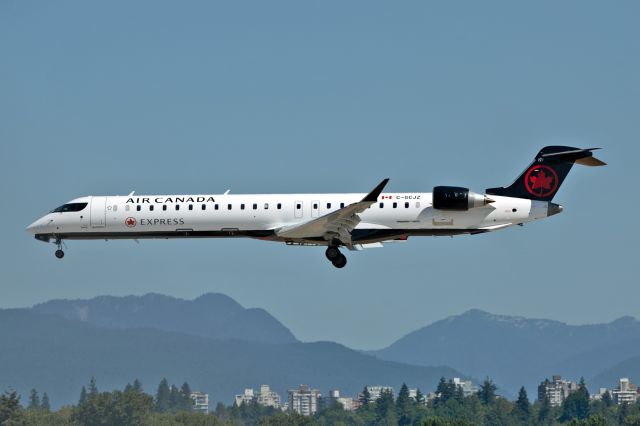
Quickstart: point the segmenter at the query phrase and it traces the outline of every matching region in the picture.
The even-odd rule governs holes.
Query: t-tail
[[[551,201],[558,190],[574,164],[579,164],[589,166],[602,166],[607,164],[593,156],[592,151],[600,148],[581,149],[563,146],[547,146],[538,153],[534,160],[516,180],[509,187],[490,188],[486,190],[486,194],[491,195],[513,197],[544,201]]]

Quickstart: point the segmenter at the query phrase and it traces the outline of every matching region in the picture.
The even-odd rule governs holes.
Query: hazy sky
[[[0,190],[2,227],[0,307],[26,306],[53,298],[84,298],[103,294],[124,295],[157,292],[191,299],[205,292],[223,292],[248,307],[264,307],[304,340],[333,340],[358,348],[378,348],[423,325],[470,308],[581,323],[607,321],[623,315],[640,316],[639,250],[640,72],[640,2],[596,2],[592,1],[534,2],[258,2],[0,1]],[[69,242],[64,261],[53,257],[54,245],[37,242],[24,231],[26,225],[66,200],[88,194],[176,193],[331,192],[366,192],[387,176],[390,191],[430,191],[434,185],[462,185],[477,191],[511,183],[543,145],[603,146],[598,156],[610,164],[603,168],[575,167],[554,200],[565,206],[565,213],[541,222],[486,235],[451,238],[412,238],[406,243],[350,254],[347,268],[338,271],[325,260],[322,248],[300,248],[249,240],[113,241]]]

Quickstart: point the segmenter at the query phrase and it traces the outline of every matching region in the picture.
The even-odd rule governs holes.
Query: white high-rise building
[[[321,395],[319,390],[315,389],[309,389],[309,385],[300,385],[299,389],[288,391],[288,411],[308,416],[317,413],[319,400]]]
[[[274,391],[270,389],[269,385],[264,385],[264,384],[260,386],[260,390],[257,394],[257,403],[263,406],[272,407],[278,409],[281,407],[281,399],[279,394]]]
[[[630,404],[634,403],[638,400],[639,396],[638,391],[638,386],[630,382],[628,378],[621,378],[619,381],[619,385],[617,389],[616,389],[611,392],[614,400],[618,405],[626,404]]]
[[[323,398],[323,408],[335,405],[340,404],[344,410],[349,411],[355,411],[354,399],[350,397],[340,397],[340,390],[330,390],[328,398]]]
[[[551,382],[547,379],[538,386],[538,399],[542,401],[547,398],[551,406],[561,406],[565,399],[573,392],[578,391],[578,384],[572,381],[562,380],[560,375],[554,375]]]
[[[244,394],[239,394],[235,395],[235,405],[238,406],[242,405],[243,403],[248,404],[254,401],[255,399],[254,390],[251,388],[246,388],[243,393]]]
[[[209,396],[207,393],[199,392],[191,392],[190,396],[193,402],[193,411],[205,413],[209,413]]]
[[[382,393],[383,392],[389,392],[394,393],[394,391],[393,387],[389,386],[368,386],[366,387],[369,393],[371,402],[375,401],[381,397]]]
[[[464,397],[466,397],[474,394],[478,392],[478,386],[474,385],[472,381],[468,380],[461,380],[460,378],[454,377],[453,380],[454,385],[461,387],[463,392]]]

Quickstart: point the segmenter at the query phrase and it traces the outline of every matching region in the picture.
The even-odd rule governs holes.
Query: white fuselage
[[[91,196],[74,199],[64,206],[77,204],[78,211],[51,212],[36,221],[27,228],[36,238],[44,240],[83,239],[213,237],[250,237],[296,244],[311,244],[326,245],[327,241],[321,238],[278,237],[277,230],[321,217],[363,199],[364,193],[346,194],[289,194],[203,195]],[[454,235],[486,232],[547,217],[550,203],[519,198],[492,196],[492,203],[463,211],[439,210],[432,208],[432,193],[381,193],[376,202],[358,216],[361,220],[352,232],[353,243],[364,244],[404,238],[414,235]]]

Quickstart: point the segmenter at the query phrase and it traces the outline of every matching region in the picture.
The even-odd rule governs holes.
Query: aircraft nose
[[[31,233],[33,234],[37,233],[38,230],[43,230],[41,229],[45,226],[45,222],[44,218],[39,218],[39,219],[33,222],[33,223],[26,227],[26,231]]]
[[[33,222],[33,223],[26,227],[26,231],[31,233],[35,233],[35,230],[37,226],[38,222],[38,221]]]

